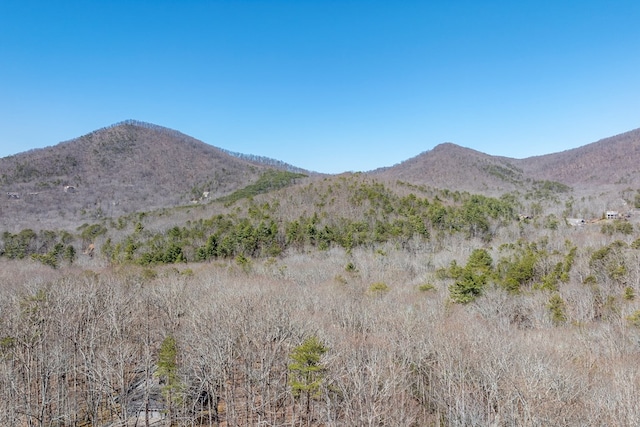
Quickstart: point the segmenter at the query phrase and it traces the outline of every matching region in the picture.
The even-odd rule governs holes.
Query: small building
[[[129,389],[127,400],[127,412],[137,426],[145,425],[147,418],[152,426],[166,425],[167,408],[165,406],[161,388],[160,379],[155,373],[156,366],[151,372],[145,373],[143,369],[137,372],[138,380]]]
[[[149,421],[149,425],[159,425],[165,420],[166,416],[166,412],[164,408],[160,405],[155,405],[150,407],[147,409],[141,408],[136,414],[136,419],[137,421],[135,425],[143,425],[148,418]]]
[[[610,220],[613,219],[619,219],[620,217],[619,212],[617,211],[607,211],[606,214],[605,218]]]
[[[585,220],[581,218],[566,218],[568,225],[573,226],[581,226],[585,224]]]

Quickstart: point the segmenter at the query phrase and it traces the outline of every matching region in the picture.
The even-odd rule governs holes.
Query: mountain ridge
[[[518,165],[531,175],[556,180],[574,186],[581,186],[613,184],[631,184],[640,185],[640,175],[637,169],[640,159],[640,128],[599,140],[595,142],[564,151],[514,161],[514,164]]]
[[[43,224],[63,218],[71,224],[81,219],[88,220],[181,205],[226,196],[255,182],[269,169],[306,173],[311,179],[332,175],[310,172],[274,159],[236,153],[216,147],[172,129],[133,120],[126,120],[55,145],[0,158],[0,189],[8,195],[0,205],[0,226],[15,227]],[[491,155],[449,142],[440,144],[398,164],[362,173],[371,178],[488,195],[500,195],[512,192],[527,193],[542,182],[553,182],[582,191],[596,192],[640,187],[640,128],[561,152],[520,159]]]
[[[284,165],[262,164],[258,161],[236,157],[223,150],[171,129],[132,120],[114,124],[53,146],[29,151],[0,159],[0,188],[6,193],[16,194],[17,198],[9,198],[0,206],[4,223],[9,222],[9,217],[16,221],[34,221],[42,222],[55,217],[87,217],[116,216],[138,211],[188,204],[203,197],[205,193],[211,198],[227,195],[255,181],[268,169],[285,169]]]
[[[569,186],[584,189],[595,187],[633,185],[640,186],[640,174],[636,166],[640,163],[640,129],[635,129],[579,147],[559,152],[519,159],[492,155],[451,143],[444,143],[396,165],[370,171],[373,175],[388,178],[396,178],[418,183],[469,191],[484,191],[494,193],[518,190],[534,181],[556,181]]]

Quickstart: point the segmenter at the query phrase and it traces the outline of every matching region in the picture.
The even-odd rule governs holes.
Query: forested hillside
[[[593,195],[597,189],[620,190],[630,187],[635,188],[640,187],[640,173],[637,167],[640,161],[640,128],[576,148],[561,152],[520,159],[510,158],[486,154],[450,143],[444,143],[396,165],[371,171],[371,175],[392,180],[399,179],[409,182],[485,194],[498,195],[513,191],[524,192],[528,191],[534,182],[556,182]]]
[[[7,197],[0,198],[0,229],[16,231],[27,227],[40,229],[77,226],[81,222],[160,208],[184,205],[223,196],[254,182],[268,169],[301,172],[284,163],[262,158],[232,154],[171,129],[147,123],[129,120],[47,148],[31,151],[0,159],[0,188]]]
[[[640,172],[637,167],[640,154],[640,128],[570,150],[515,161],[516,165],[522,168],[536,178],[563,182],[568,185],[592,190],[597,187],[602,187],[607,185],[620,187],[640,185]]]
[[[483,426],[490,425],[637,425],[640,421],[635,395],[640,383],[638,343],[640,336],[640,233],[635,209],[640,206],[640,192],[632,187],[606,195],[577,196],[568,186],[552,181],[531,182],[527,189],[495,196],[380,179],[364,174],[304,178],[292,172],[272,171],[246,186],[217,199],[179,207],[148,210],[86,222],[72,229],[26,229],[2,233],[0,260],[0,425],[130,426],[160,423],[185,426],[292,425],[334,426],[411,425]],[[603,219],[615,207],[619,215]],[[618,200],[618,208],[602,200]]]

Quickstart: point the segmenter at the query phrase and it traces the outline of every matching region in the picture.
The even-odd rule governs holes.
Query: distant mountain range
[[[490,155],[449,143],[441,144],[432,149],[392,167],[375,170],[371,173],[377,176],[430,185],[434,187],[477,192],[486,192],[497,193],[525,189],[536,181],[555,181],[580,190],[592,190],[613,186],[640,187],[640,128],[577,148],[556,153],[522,159],[516,159]]]
[[[316,174],[274,159],[234,153],[212,146],[174,130],[151,124],[129,120],[47,148],[33,150],[0,159],[0,189],[8,196],[0,198],[0,226],[15,228],[38,223],[44,226],[49,221],[59,224],[60,219],[67,219],[70,223],[80,218],[104,217],[192,203],[205,197],[211,199],[227,195],[254,182],[268,169],[302,172],[313,178]],[[394,166],[367,172],[369,176],[384,180],[402,181],[437,188],[492,194],[527,190],[538,182],[552,181],[583,191],[623,187],[640,189],[640,128],[574,149],[546,155],[521,159],[494,156],[450,143],[445,143]]]

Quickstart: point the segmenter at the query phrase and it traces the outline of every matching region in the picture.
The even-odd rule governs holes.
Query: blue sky
[[[319,172],[365,171],[402,162],[443,142],[451,142],[487,153],[519,158],[565,150],[640,127],[640,1],[566,1],[497,1],[257,0],[201,1],[190,0],[68,1],[1,0],[0,5],[0,157],[55,144],[126,119],[141,120],[175,129],[215,146],[242,153],[266,156]]]

